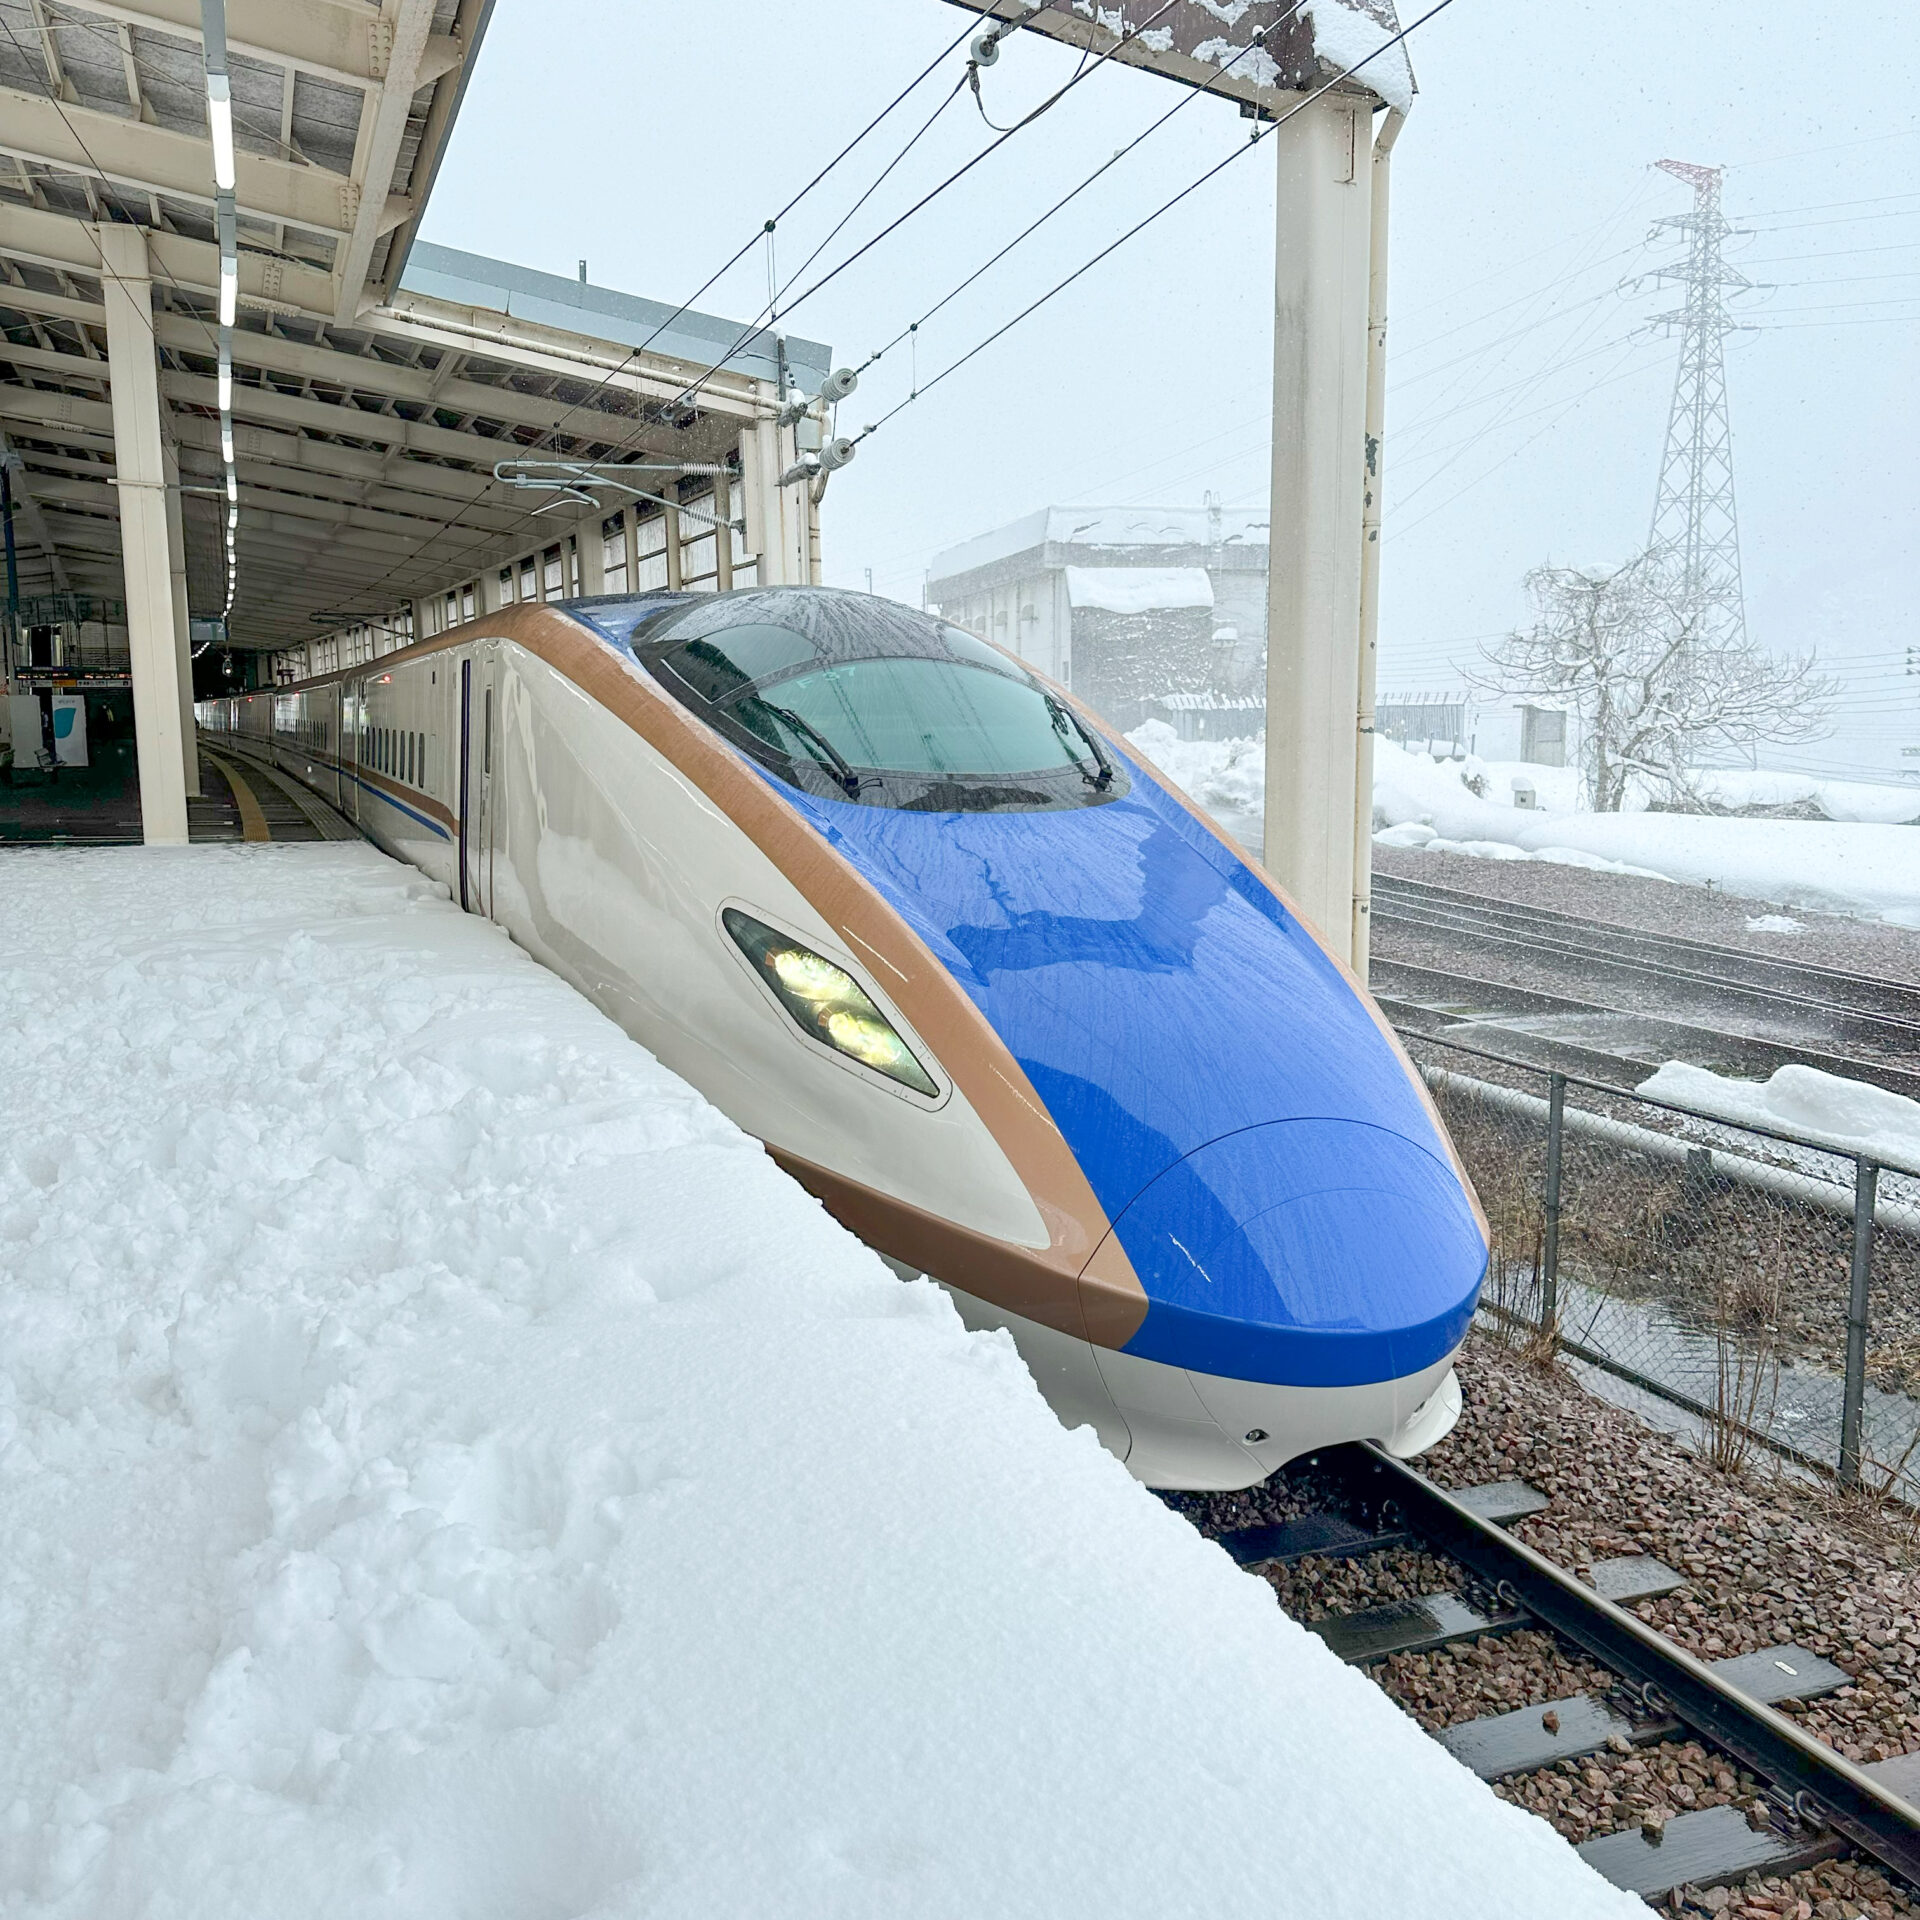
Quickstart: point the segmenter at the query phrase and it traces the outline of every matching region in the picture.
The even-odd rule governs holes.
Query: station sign
[[[1326,21],[1317,22],[1298,0],[1135,0],[1050,0],[1036,11],[1029,0],[951,0],[968,11],[1025,28],[1079,49],[1239,102],[1248,115],[1276,115],[1297,104],[1300,93],[1335,79],[1344,66],[1328,64]],[[1393,35],[1401,30],[1392,0],[1322,0],[1312,15],[1350,14],[1362,40],[1373,41],[1375,28]]]

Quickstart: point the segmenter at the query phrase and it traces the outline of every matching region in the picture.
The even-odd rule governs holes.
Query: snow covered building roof
[[[1257,506],[1125,507],[1096,505],[1047,507],[937,554],[929,566],[929,597],[966,593],[1036,567],[1109,564],[1139,567],[1191,561],[1194,548],[1216,549],[1224,562],[1264,571],[1267,561],[1269,509],[1264,501]]]

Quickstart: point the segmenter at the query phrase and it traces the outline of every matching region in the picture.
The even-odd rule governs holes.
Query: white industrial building
[[[1083,697],[1123,729],[1160,714],[1206,713],[1251,734],[1264,716],[1268,509],[1209,503],[1200,507],[1148,508],[1101,506],[1051,506],[939,554],[929,568],[927,601],[955,623],[1008,647]]]
[[[1577,757],[1577,717],[1562,706],[1460,687],[1450,689],[1382,692],[1375,705],[1375,730],[1378,737],[1439,753],[1472,753],[1485,760],[1557,767],[1572,765]]]

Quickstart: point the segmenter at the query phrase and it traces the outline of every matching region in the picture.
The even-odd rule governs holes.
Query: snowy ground
[[[1093,1444],[1058,1427],[1001,1338],[966,1335],[937,1290],[903,1286],[682,1084],[497,933],[363,846],[9,854],[0,872],[0,1909],[23,1916],[555,1920],[561,1916],[1314,1914],[1317,1920],[1636,1915],[1540,1822],[1495,1798]]]
[[[1444,851],[1502,860],[1531,859],[1703,885],[1754,900],[1819,911],[1850,913],[1920,929],[1920,829],[1895,823],[1920,811],[1920,792],[1785,776],[1724,773],[1711,775],[1729,805],[1758,797],[1768,805],[1805,797],[1817,786],[1829,819],[1777,820],[1646,812],[1596,813],[1578,810],[1577,780],[1571,770],[1433,760],[1382,739],[1376,742],[1374,801],[1376,839],[1383,845]],[[1261,741],[1181,742],[1167,723],[1154,721],[1128,738],[1236,836],[1257,845],[1264,794],[1264,746]],[[1534,785],[1539,805],[1529,810],[1512,804],[1512,779],[1518,775]],[[1477,776],[1486,790],[1476,795],[1465,782]]]

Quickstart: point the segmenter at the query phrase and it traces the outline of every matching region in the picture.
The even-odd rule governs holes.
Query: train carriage
[[[971,1326],[1007,1328],[1062,1419],[1088,1423],[1142,1480],[1172,1488],[1242,1487],[1313,1447],[1364,1436],[1411,1455],[1445,1434],[1460,1410],[1452,1369],[1488,1259],[1485,1224],[1424,1088],[1377,1009],[1267,878],[1098,719],[1003,650],[913,608],[831,589],[772,588],[516,606],[346,672],[209,705],[203,723],[295,776],[568,979],[743,1127],[900,1272],[939,1280]]]

